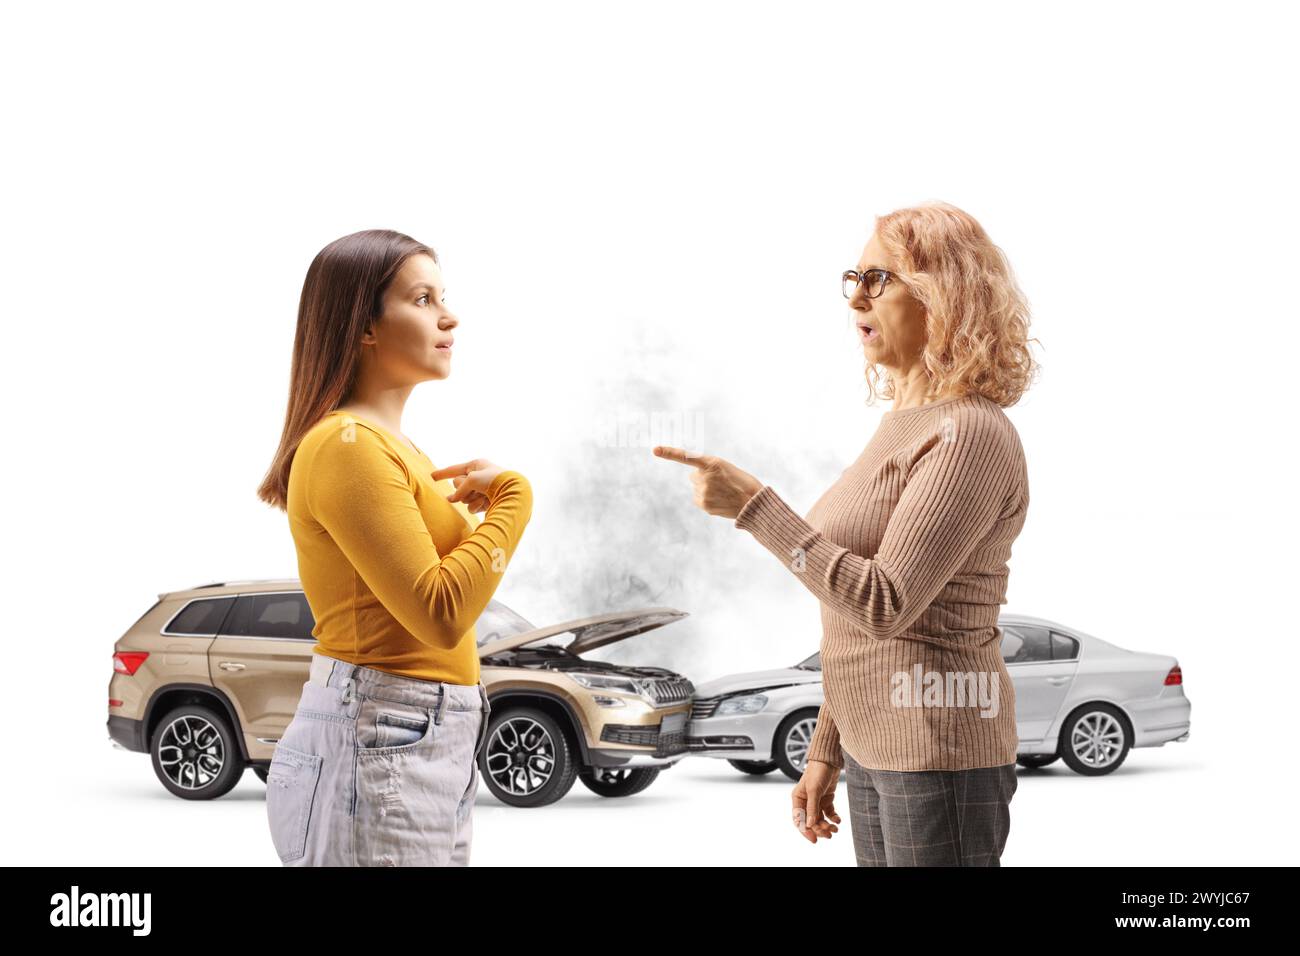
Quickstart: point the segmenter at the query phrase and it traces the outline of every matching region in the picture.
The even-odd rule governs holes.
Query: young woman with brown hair
[[[395,231],[369,230],[342,237],[321,250],[309,267],[300,300],[287,411],[281,442],[258,496],[287,512],[303,588],[315,618],[313,660],[294,717],[277,745],[268,776],[267,813],[274,847],[285,865],[466,865],[469,859],[478,757],[491,708],[479,672],[475,623],[495,591],[531,516],[532,490],[524,475],[480,458],[440,468],[401,432],[402,409],[416,383],[449,377],[456,317],[447,306],[440,265],[433,249]]]

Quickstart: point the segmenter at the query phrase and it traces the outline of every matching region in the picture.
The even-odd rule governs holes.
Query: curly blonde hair
[[[1028,333],[1030,314],[1027,300],[1017,283],[1007,257],[972,216],[947,202],[931,201],[876,217],[875,231],[880,243],[896,259],[900,280],[924,307],[927,315],[927,341],[922,358],[931,382],[927,400],[950,393],[977,392],[1005,407],[1016,404],[1040,369],[1030,353]],[[865,370],[870,405],[879,397],[894,399],[894,381],[887,369],[869,361]]]

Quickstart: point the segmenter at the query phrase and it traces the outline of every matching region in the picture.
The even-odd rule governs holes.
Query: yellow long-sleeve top
[[[335,409],[308,430],[295,452],[288,481],[287,512],[297,554],[300,580],[315,619],[316,653],[410,677],[464,684],[477,684],[480,673],[474,624],[498,587],[532,513],[532,489],[527,479],[517,471],[503,470],[488,487],[489,505],[478,524],[464,503],[445,500],[455,489],[450,479],[433,480],[434,462],[381,425]]]

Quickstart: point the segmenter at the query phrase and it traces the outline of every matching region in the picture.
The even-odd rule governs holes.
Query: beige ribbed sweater
[[[1005,602],[1011,546],[1024,524],[1028,502],[1027,470],[1018,434],[998,403],[974,393],[885,414],[864,450],[802,518],[767,485],[744,505],[734,522],[785,563],[821,602],[824,699],[808,757],[842,767],[841,747],[864,767],[888,770],[956,770],[1014,763],[1017,747],[1014,689],[1000,653],[999,606]]]

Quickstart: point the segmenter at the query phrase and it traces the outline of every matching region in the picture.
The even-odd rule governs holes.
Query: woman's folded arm
[[[481,521],[461,543],[445,554],[439,554],[423,518],[411,487],[409,471],[400,456],[368,428],[356,428],[354,441],[332,440],[319,445],[312,463],[307,502],[311,514],[325,529],[384,607],[421,643],[445,649],[454,648],[475,623],[493,595],[531,517],[532,489],[525,476],[512,470],[501,471],[488,488],[489,505]]]
[[[821,602],[875,639],[890,639],[902,633],[921,615],[964,564],[973,550],[994,526],[1022,476],[1017,439],[990,417],[969,412],[955,415],[957,427],[928,437],[912,467],[875,557],[862,557],[832,542],[788,506],[769,485],[758,491],[740,510],[734,525],[748,531],[765,547],[778,557]]]

